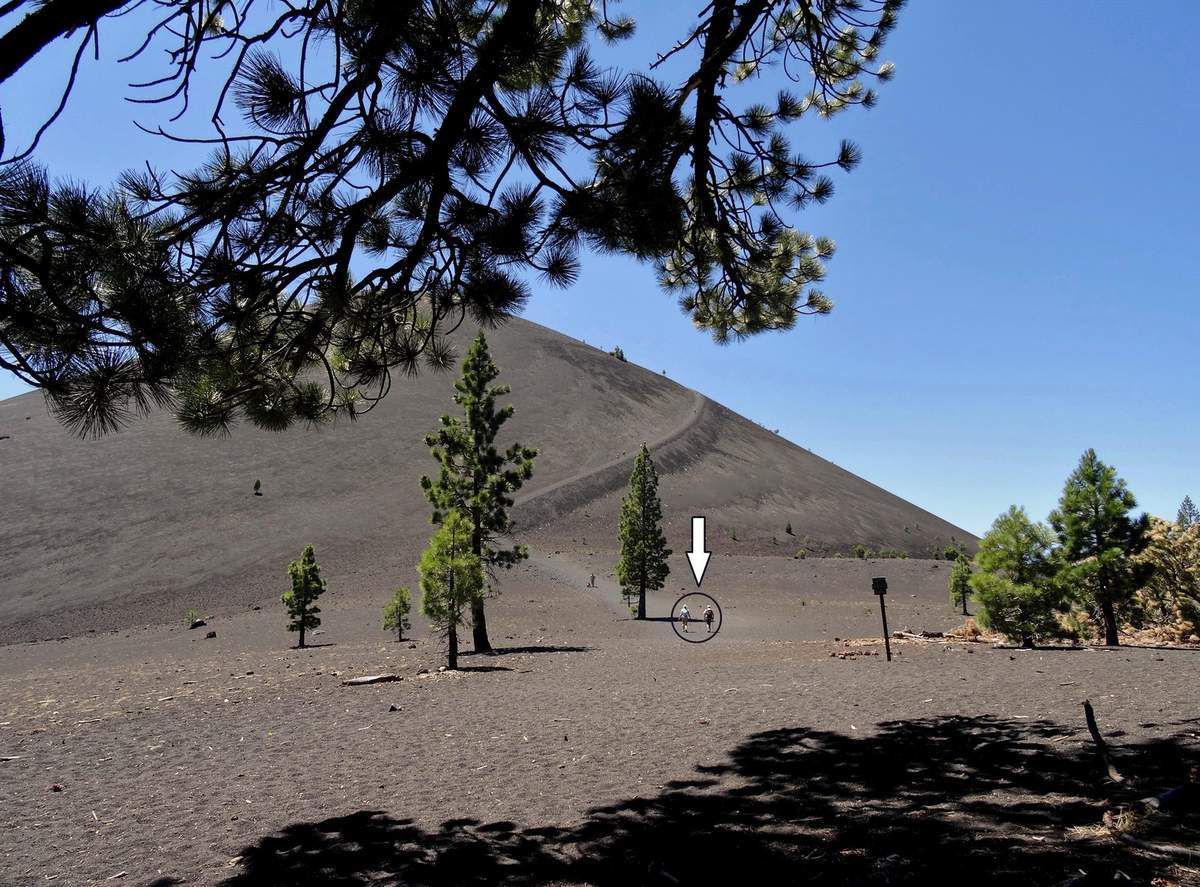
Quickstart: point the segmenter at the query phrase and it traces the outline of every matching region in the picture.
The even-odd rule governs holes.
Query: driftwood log
[[[342,682],[344,686],[357,686],[398,681],[403,679],[401,676],[393,674],[377,674],[348,679]]]

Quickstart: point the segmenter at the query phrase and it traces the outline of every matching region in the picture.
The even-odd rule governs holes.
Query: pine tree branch
[[[53,41],[82,27],[95,25],[101,17],[115,11],[129,0],[51,0],[40,5],[0,38],[0,84],[7,80]]]

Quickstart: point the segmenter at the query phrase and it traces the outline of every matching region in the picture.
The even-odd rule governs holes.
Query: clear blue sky
[[[830,317],[802,320],[796,330],[719,348],[691,326],[670,297],[657,290],[651,269],[628,260],[593,257],[570,291],[537,291],[526,317],[605,348],[620,344],[631,360],[678,379],[823,456],[978,534],[1012,502],[1045,516],[1082,451],[1091,446],[1123,473],[1145,509],[1171,518],[1184,493],[1200,496],[1200,397],[1197,393],[1197,345],[1200,338],[1200,179],[1194,170],[1200,135],[1200,91],[1189,36],[1200,30],[1200,5],[1186,0],[1158,3],[1150,16],[1137,3],[979,3],[954,0],[912,0],[886,50],[898,70],[875,109],[804,124],[795,133],[796,146],[815,159],[831,153],[842,136],[862,146],[866,160],[853,174],[838,174],[831,203],[797,216],[797,227],[835,238],[839,247],[824,288],[837,305]],[[121,167],[148,157],[165,166],[173,158],[166,146],[136,132],[115,92],[131,74],[92,65],[66,116],[45,141],[40,156],[60,173],[100,184]],[[629,2],[623,8],[639,19],[639,34],[617,52],[622,61],[644,63],[682,32],[684,3]],[[62,70],[46,61],[0,93],[10,140],[23,142]],[[114,27],[102,47],[109,58],[126,42]],[[19,393],[15,380],[0,377],[0,397]],[[746,94],[782,86],[771,74]]]

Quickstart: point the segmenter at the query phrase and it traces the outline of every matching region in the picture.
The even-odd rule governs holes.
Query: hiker
[[[706,605],[702,615],[707,627],[708,632],[711,633],[714,616],[714,612],[711,605]]]
[[[684,632],[688,632],[688,625],[690,617],[690,612],[686,604],[680,609],[680,618],[682,622]]]
[[[590,577],[589,582],[587,587],[592,588],[596,588],[595,579],[595,574],[591,574]]]

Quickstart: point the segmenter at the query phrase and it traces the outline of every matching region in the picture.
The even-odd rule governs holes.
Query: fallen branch
[[[360,677],[349,679],[342,682],[344,686],[356,686],[398,681],[402,680],[402,677],[394,674],[380,674]]]
[[[1089,700],[1084,700],[1083,705],[1087,727],[1101,759],[1106,768],[1109,780],[1118,783],[1126,782],[1125,778],[1116,767],[1106,743],[1099,731],[1092,706]]]
[[[1148,853],[1185,862],[1194,863],[1200,860],[1200,849],[1174,844],[1162,844],[1149,841],[1139,838],[1124,831],[1118,827],[1114,815],[1111,811],[1104,813],[1103,822],[1113,836],[1126,843],[1138,849]]]

